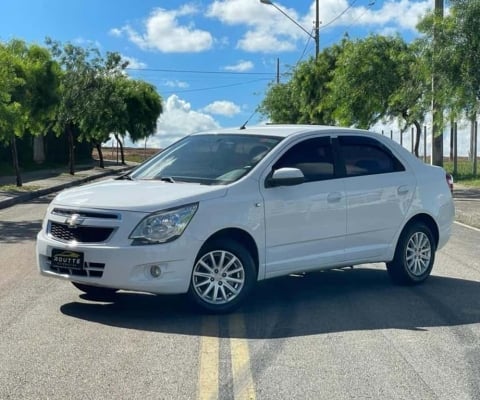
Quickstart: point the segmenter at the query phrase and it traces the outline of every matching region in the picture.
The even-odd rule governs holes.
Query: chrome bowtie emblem
[[[71,228],[75,228],[82,224],[84,220],[79,214],[72,214],[72,215],[66,218],[65,223]]]

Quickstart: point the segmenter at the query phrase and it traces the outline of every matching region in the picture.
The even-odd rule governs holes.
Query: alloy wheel
[[[406,256],[406,265],[410,273],[415,276],[420,276],[426,272],[429,268],[432,255],[432,246],[429,237],[423,232],[415,232],[410,238],[407,244],[405,258]]]
[[[195,291],[202,300],[210,304],[224,304],[228,303],[237,297],[241,292],[245,284],[245,269],[240,259],[231,252],[223,250],[215,250],[204,254],[197,262],[194,266],[192,283]]]

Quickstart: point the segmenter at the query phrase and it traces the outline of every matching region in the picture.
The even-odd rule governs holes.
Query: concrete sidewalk
[[[15,176],[0,177],[0,209],[4,208],[42,196],[91,181],[111,175],[119,174],[128,171],[134,167],[137,163],[130,163],[127,165],[122,165],[112,161],[105,161],[105,168],[103,169],[98,167],[96,162],[86,165],[77,166],[77,171],[75,175],[70,175],[67,168],[49,169],[45,169],[22,174],[24,186],[23,190],[15,190]],[[459,184],[455,184],[454,196],[456,211],[456,220],[460,222],[480,229],[480,188],[469,188]],[[7,190],[5,190],[5,185],[9,185]]]
[[[98,160],[88,164],[80,165],[76,166],[75,175],[70,175],[67,167],[51,169],[41,169],[34,171],[22,173],[23,187],[16,189],[16,176],[0,176],[0,209],[2,209],[20,203],[74,186],[112,175],[117,175],[126,172],[136,166],[136,163],[127,163],[127,165],[118,164],[111,161],[105,161],[105,168],[98,167]]]
[[[458,184],[454,184],[454,195],[456,214],[456,220],[467,225],[480,229],[480,188],[469,188]]]

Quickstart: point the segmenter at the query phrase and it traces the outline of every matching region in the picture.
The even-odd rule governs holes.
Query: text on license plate
[[[83,253],[68,250],[56,249],[52,249],[52,257],[51,259],[52,267],[60,268],[83,269],[84,259]]]

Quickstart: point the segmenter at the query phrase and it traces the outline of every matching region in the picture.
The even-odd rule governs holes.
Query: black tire
[[[75,282],[71,282],[75,287],[90,296],[95,297],[99,297],[103,298],[107,297],[111,297],[116,293],[117,289],[101,287],[87,285],[85,284]]]
[[[405,227],[398,241],[394,258],[391,262],[387,263],[387,268],[389,275],[394,283],[404,285],[414,285],[424,282],[430,274],[434,264],[436,247],[435,240],[430,228],[422,222],[415,222]]]
[[[211,313],[226,313],[230,312],[240,305],[255,285],[257,275],[254,261],[249,251],[235,240],[221,239],[208,243],[202,247],[196,259],[193,267],[188,295],[193,302],[204,311]],[[226,269],[222,271],[222,265]]]

